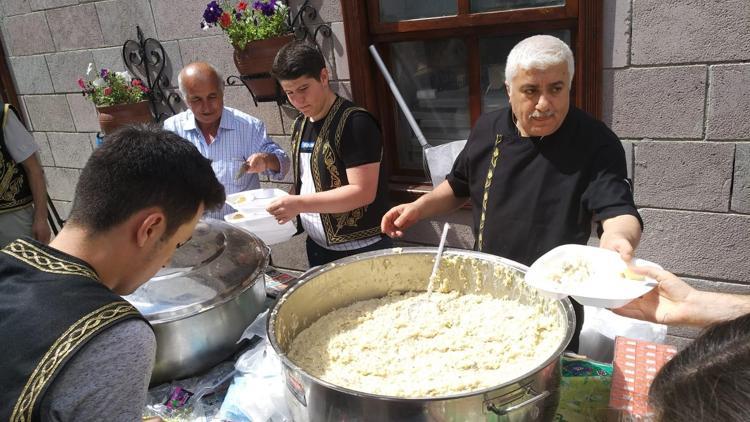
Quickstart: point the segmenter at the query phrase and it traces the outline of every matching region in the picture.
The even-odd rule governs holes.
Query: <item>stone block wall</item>
[[[644,219],[645,229],[638,256],[659,263],[701,289],[750,294],[750,166],[750,23],[750,2],[743,0],[711,1],[687,0],[605,0],[603,114],[604,121],[625,141],[633,145],[633,171],[635,199]],[[669,331],[670,341],[680,345],[698,331],[674,328]]]
[[[220,29],[201,30],[199,23],[208,0],[0,0],[0,25],[3,42],[23,113],[41,149],[40,158],[46,173],[49,193],[64,219],[67,215],[80,171],[95,146],[96,133],[99,129],[95,108],[91,102],[80,94],[77,79],[85,75],[88,64],[93,63],[96,69],[105,67],[117,71],[126,70],[122,59],[122,45],[128,40],[137,40],[136,25],[140,26],[145,36],[157,39],[166,51],[166,72],[174,91],[177,83],[177,74],[184,64],[199,60],[211,62],[226,76],[237,74],[232,58],[233,49]],[[325,56],[332,75],[333,88],[342,95],[351,98],[351,92],[342,18],[339,0],[313,0],[309,4],[318,10],[318,17],[307,24],[312,33],[318,25],[325,23],[331,26],[332,36],[328,39],[319,34],[317,41]],[[256,106],[245,86],[225,86],[225,103],[264,120],[269,134],[286,150],[290,149],[289,128],[297,113],[289,106],[280,107],[273,103],[260,103]],[[304,268],[307,264],[304,245],[296,240],[274,248],[274,263],[287,268]],[[291,0],[287,3],[295,14],[304,0]],[[291,175],[282,183],[263,183],[288,188],[291,181]]]

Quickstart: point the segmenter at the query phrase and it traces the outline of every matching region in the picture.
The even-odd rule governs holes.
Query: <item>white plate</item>
[[[227,196],[226,203],[238,211],[245,213],[263,211],[276,199],[283,196],[288,195],[288,193],[280,189],[274,188],[263,188],[239,192]]]
[[[656,281],[647,277],[643,280],[635,280],[623,277],[623,272],[628,266],[616,252],[596,247],[570,244],[557,247],[546,253],[531,265],[525,276],[525,282],[538,290],[545,296],[556,299],[571,296],[581,304],[603,308],[618,308],[647,293],[655,287]],[[559,281],[553,280],[560,275],[566,264],[582,269],[585,268],[589,271],[573,271],[571,275]],[[633,259],[633,266],[649,266],[661,269],[660,265],[641,259]]]

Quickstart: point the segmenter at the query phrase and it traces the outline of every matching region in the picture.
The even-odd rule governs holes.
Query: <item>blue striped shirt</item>
[[[260,182],[257,174],[244,174],[236,181],[235,176],[244,161],[255,153],[272,153],[278,158],[280,165],[280,172],[267,171],[263,173],[277,180],[282,180],[290,167],[290,161],[286,153],[268,137],[263,121],[233,108],[224,107],[217,135],[211,144],[207,143],[201,131],[196,125],[195,119],[191,110],[180,113],[167,119],[164,123],[164,129],[174,132],[194,144],[204,156],[212,160],[212,167],[219,181],[224,185],[227,195],[237,192],[260,188]],[[225,204],[220,210],[207,212],[206,216],[223,220],[224,215],[231,213],[233,209]]]

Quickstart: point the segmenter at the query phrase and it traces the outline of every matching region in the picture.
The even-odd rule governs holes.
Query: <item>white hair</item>
[[[216,82],[218,86],[221,93],[223,94],[224,90],[224,81],[223,76],[217,68],[211,64],[206,62],[200,63],[208,67],[214,74],[216,78]],[[187,93],[184,85],[183,78],[183,74],[186,68],[191,65],[196,63],[191,63],[184,67],[178,74],[178,88],[183,98],[183,99],[187,100]]]
[[[574,74],[574,60],[572,52],[568,45],[557,37],[546,35],[536,35],[527,38],[521,41],[513,47],[507,58],[505,70],[505,75],[506,83],[510,85],[512,80],[515,76],[519,69],[536,69],[543,70],[555,65],[566,63],[569,76],[568,82],[570,87]]]

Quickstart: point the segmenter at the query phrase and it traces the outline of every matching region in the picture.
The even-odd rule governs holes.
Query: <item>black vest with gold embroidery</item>
[[[0,250],[0,337],[4,343],[0,366],[0,420],[15,422],[40,420],[39,407],[46,392],[63,367],[80,348],[107,327],[130,318],[144,318],[133,306],[99,282],[97,274],[84,262],[29,239],[18,239]]]
[[[15,112],[14,108],[7,103],[0,110],[0,213],[12,211],[28,206],[33,200],[31,191],[26,174],[22,166],[14,161],[9,152],[4,137],[4,130],[8,117],[9,113]]]
[[[346,141],[341,135],[348,119],[355,113],[369,113],[364,109],[338,96],[323,123],[311,153],[310,166],[316,192],[328,191],[348,184],[346,169],[341,152],[341,143]],[[352,241],[370,238],[381,234],[380,225],[382,217],[388,208],[386,184],[381,170],[376,197],[371,204],[344,213],[332,214],[320,214],[328,245],[340,244]],[[299,160],[301,139],[308,121],[303,114],[294,121],[292,133],[293,167],[297,193],[301,188],[301,180]],[[302,227],[298,219],[298,227]]]

